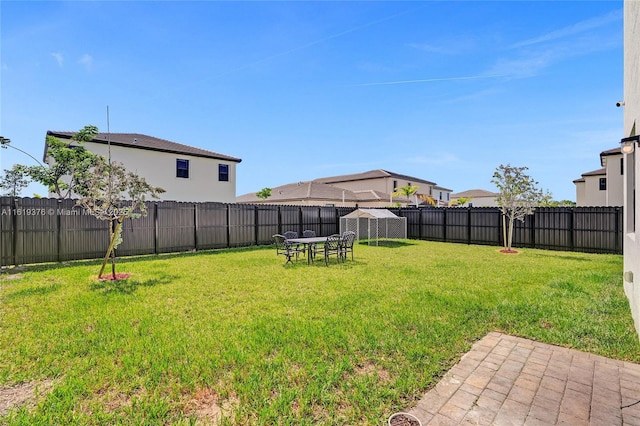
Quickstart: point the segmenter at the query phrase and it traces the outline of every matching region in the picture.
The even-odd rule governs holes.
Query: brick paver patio
[[[424,426],[447,425],[572,425],[640,425],[640,365],[611,359],[595,355],[498,333],[493,331],[476,343],[473,347],[414,408],[407,411],[419,418]]]

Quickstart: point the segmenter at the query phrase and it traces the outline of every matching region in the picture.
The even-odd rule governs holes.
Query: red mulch
[[[516,250],[510,249],[512,250],[502,249],[498,252],[506,254],[517,254],[520,253]]]
[[[116,273],[114,278],[113,274],[109,273],[110,274],[105,274],[100,278],[98,278],[102,281],[115,281],[128,279],[132,275],[128,273]]]

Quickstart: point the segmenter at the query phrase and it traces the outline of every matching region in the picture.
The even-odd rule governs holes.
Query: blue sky
[[[529,167],[528,173],[557,199],[575,200],[574,178],[600,167],[599,152],[618,146],[622,133],[622,110],[614,105],[623,96],[622,1],[362,1],[261,1],[253,2],[193,1],[116,1],[30,2],[4,0],[0,3],[1,69],[0,135],[10,138],[13,145],[41,159],[46,130],[75,131],[90,123],[107,131],[106,108],[110,113],[110,131],[146,134],[242,158],[238,167],[237,195],[259,191],[263,188],[322,177],[382,169],[427,180],[457,192],[476,188],[494,190],[492,174],[501,163]],[[9,169],[14,163],[33,164],[30,158],[14,149],[1,150],[0,168]],[[44,188],[32,184],[22,195],[45,194]]]

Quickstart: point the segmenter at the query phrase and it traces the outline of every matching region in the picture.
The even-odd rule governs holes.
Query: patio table
[[[326,235],[323,237],[313,237],[299,238],[287,239],[286,241],[290,243],[301,244],[303,245],[306,251],[308,264],[312,263],[313,257],[313,251],[311,250],[314,245],[320,243],[324,243],[327,239]]]

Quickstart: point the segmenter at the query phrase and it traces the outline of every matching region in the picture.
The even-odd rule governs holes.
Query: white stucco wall
[[[622,158],[622,154],[620,155],[612,155],[607,157],[606,168],[607,187],[606,196],[606,206],[623,206],[624,176],[621,172],[620,161]]]
[[[600,178],[606,178],[606,173],[601,175],[584,176],[585,181],[584,184],[584,195],[583,202],[582,206],[606,206],[606,198],[607,190],[600,190]],[[609,186],[609,182],[607,182],[607,187]]]
[[[134,149],[111,145],[111,160],[123,163],[126,169],[146,179],[148,183],[154,186],[163,188],[166,192],[160,195],[160,200],[166,200],[196,202],[217,202],[234,203],[236,196],[236,162],[156,151],[144,149]],[[189,160],[189,178],[182,178],[176,177],[176,159]],[[108,157],[108,146],[104,144],[88,142],[83,145],[90,151]],[[218,164],[227,164],[229,168],[229,182],[218,181]]]
[[[626,167],[624,171],[628,172],[624,181],[624,222],[625,230],[624,253],[624,275],[623,279],[625,292],[629,300],[636,330],[640,336],[640,194],[635,195],[636,200],[634,208],[634,184],[636,192],[640,190],[640,147],[636,146],[635,154],[625,155]],[[640,67],[640,1],[634,0],[624,0],[624,7],[624,129],[622,137],[634,136],[640,132],[640,75],[638,71]]]
[[[578,182],[574,182],[576,186],[576,206],[580,207],[581,206],[585,206],[584,201],[586,196],[585,181],[576,181]]]

